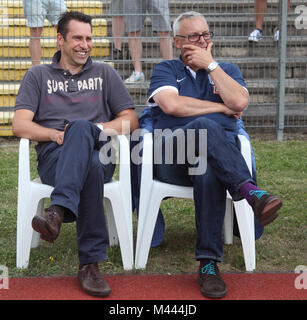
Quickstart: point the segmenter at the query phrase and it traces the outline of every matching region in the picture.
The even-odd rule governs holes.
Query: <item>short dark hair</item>
[[[81,12],[77,11],[68,11],[64,13],[61,16],[57,26],[57,32],[61,34],[63,36],[64,40],[66,40],[66,36],[68,32],[68,25],[71,20],[77,20],[77,21],[89,24],[91,27],[92,29],[92,17]]]

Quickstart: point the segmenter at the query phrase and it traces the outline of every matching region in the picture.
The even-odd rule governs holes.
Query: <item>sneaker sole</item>
[[[223,292],[219,294],[215,294],[209,293],[204,290],[201,289],[201,292],[204,297],[210,298],[214,298],[216,299],[225,297],[227,293],[227,289]]]
[[[260,225],[264,227],[265,226],[274,221],[278,216],[278,215],[277,211],[281,208],[282,204],[282,203],[281,199],[277,198],[273,199],[273,200],[266,204],[261,214],[261,218],[259,220]]]
[[[263,39],[262,37],[260,38],[253,37],[249,37],[248,40],[249,42],[253,42],[257,43]]]

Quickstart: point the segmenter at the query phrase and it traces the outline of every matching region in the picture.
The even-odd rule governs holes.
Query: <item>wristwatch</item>
[[[103,131],[104,129],[103,125],[100,123],[96,123],[96,125],[99,129]]]
[[[214,61],[212,62],[208,65],[207,73],[208,72],[209,73],[216,69],[219,64],[217,63],[219,62]]]

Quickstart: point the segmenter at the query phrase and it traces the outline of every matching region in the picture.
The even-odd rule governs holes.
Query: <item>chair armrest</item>
[[[129,142],[126,136],[124,135],[118,135],[117,137],[119,145],[119,180],[120,180],[125,182],[128,176],[130,180],[130,147]]]
[[[153,180],[153,134],[150,132],[144,134],[143,139],[143,147],[142,164],[141,181],[149,181]]]
[[[19,147],[19,158],[18,179],[18,183],[19,187],[23,184],[28,183],[30,180],[30,159],[29,146],[30,144],[29,139],[25,138],[21,138],[20,140]]]

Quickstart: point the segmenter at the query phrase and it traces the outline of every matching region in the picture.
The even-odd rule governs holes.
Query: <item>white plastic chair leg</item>
[[[33,230],[33,232],[31,244],[31,248],[37,248],[39,246],[40,238],[40,234],[37,232]],[[38,204],[38,205],[36,213],[38,215],[42,215],[44,207],[44,199],[41,199]]]
[[[33,230],[31,224],[33,218],[36,213],[39,203],[41,199],[49,197],[53,189],[51,186],[46,185],[42,185],[38,183],[34,182],[29,182],[27,186],[23,190],[19,192],[18,196],[17,219],[17,234],[16,257],[16,264],[17,268],[27,268],[29,261],[30,252],[32,239],[33,235]]]
[[[233,221],[234,215],[233,208],[233,204],[231,199],[227,198],[226,201],[226,209],[224,221],[224,243],[229,245],[233,243]]]
[[[121,198],[120,193],[118,192],[108,196],[109,200],[112,204],[113,208],[113,212],[121,212],[121,215],[117,214],[113,215],[118,237],[120,246],[121,253],[123,264],[123,268],[126,270],[131,270],[133,267],[133,248],[132,229],[129,228],[129,225],[132,225],[132,222],[128,221],[127,213],[126,215],[125,211],[125,207],[124,203]],[[132,220],[132,216],[130,213],[130,217]],[[112,228],[115,225],[113,224]]]
[[[238,225],[240,232],[241,241],[243,249],[245,264],[247,271],[251,271],[255,270],[256,266],[255,242],[254,219],[254,214],[252,209],[245,199],[243,200],[234,202],[235,209]],[[245,230],[242,233],[241,230]]]
[[[149,200],[147,207],[147,210],[142,210],[141,212],[146,214],[143,216],[139,216],[137,236],[135,267],[137,269],[144,269],[146,266],[148,258],[151,243],[155,225],[156,225],[157,218],[162,198],[158,196],[154,192]]]
[[[109,237],[109,242],[110,246],[117,246],[119,241],[115,223],[112,206],[110,200],[106,198],[104,200],[105,210],[107,217],[107,221]]]
[[[32,209],[37,207],[38,203],[37,199],[30,198],[29,201],[23,202],[20,206],[17,221],[17,242],[16,255],[17,263],[16,261],[17,268],[26,268],[28,267],[33,231],[31,224],[32,218],[34,217],[35,211]]]

